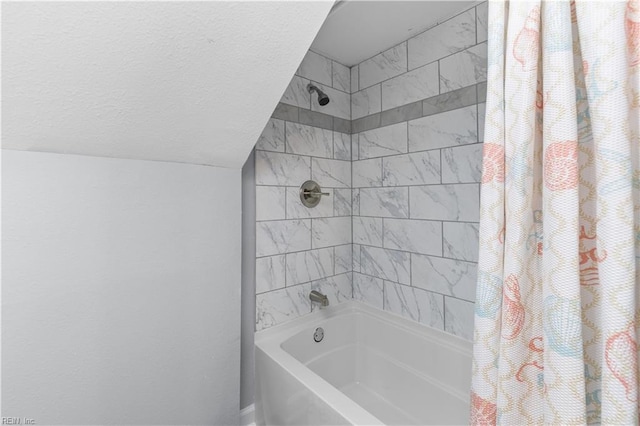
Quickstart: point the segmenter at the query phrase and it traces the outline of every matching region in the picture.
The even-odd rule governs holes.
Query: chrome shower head
[[[318,103],[322,106],[328,104],[330,100],[328,96],[316,86],[312,84],[308,84],[307,88],[310,93],[311,93],[315,91],[318,95]]]

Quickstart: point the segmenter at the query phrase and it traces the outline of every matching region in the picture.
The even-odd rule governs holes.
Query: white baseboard
[[[243,426],[250,426],[255,425],[255,405],[251,404],[240,411],[240,425]]]

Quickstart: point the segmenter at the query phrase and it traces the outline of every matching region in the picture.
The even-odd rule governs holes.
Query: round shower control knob
[[[318,205],[320,201],[322,196],[328,196],[331,194],[326,192],[322,192],[319,184],[311,180],[307,180],[309,181],[304,182],[300,188],[300,199],[303,205],[309,208],[312,208]]]

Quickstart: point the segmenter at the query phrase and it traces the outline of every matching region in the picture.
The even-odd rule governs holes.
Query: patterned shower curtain
[[[482,183],[479,274],[476,298],[471,423],[515,425],[538,424],[638,424],[639,398],[638,346],[640,316],[640,1],[489,1],[488,84]]]

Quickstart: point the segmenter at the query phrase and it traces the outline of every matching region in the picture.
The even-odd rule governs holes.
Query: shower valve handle
[[[331,194],[329,193],[316,191],[308,190],[303,190],[304,193],[315,197],[323,196],[328,196]]]

